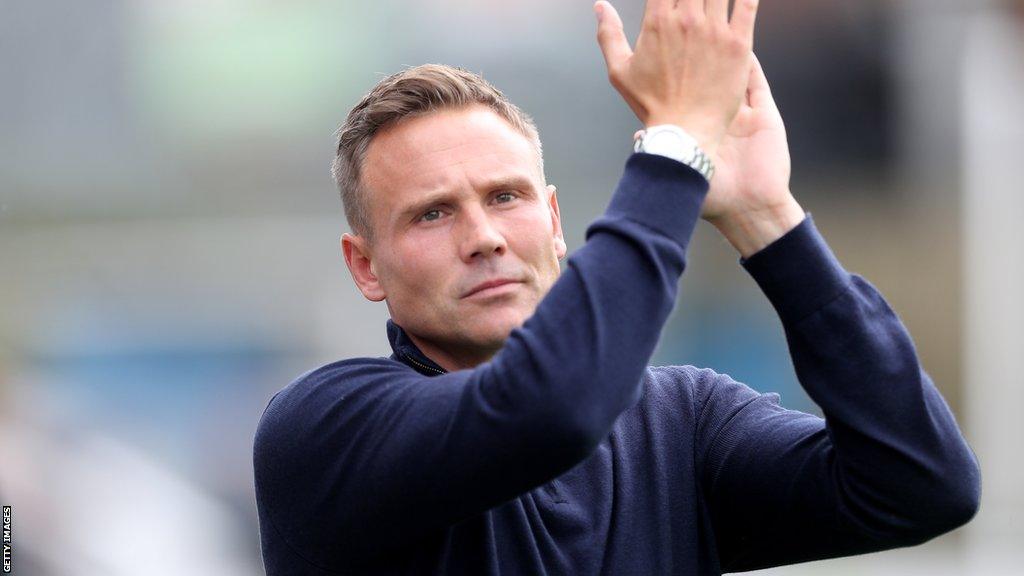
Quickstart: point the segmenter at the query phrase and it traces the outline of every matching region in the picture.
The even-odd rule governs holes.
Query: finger
[[[609,72],[615,69],[632,55],[632,50],[624,33],[622,20],[613,6],[605,0],[600,0],[593,6],[598,18],[598,28],[597,39]]]
[[[730,26],[734,32],[738,34],[749,43],[752,44],[756,17],[758,6],[758,0],[735,0]]]
[[[705,0],[705,11],[707,16],[710,21],[718,23],[728,23],[728,12],[729,0]]]
[[[688,14],[694,17],[701,17],[705,15],[705,6],[706,0],[675,0],[673,7],[680,14]]]
[[[644,19],[645,23],[648,19],[657,17],[660,15],[664,15],[670,12],[676,4],[676,0],[647,0],[645,4]]]
[[[751,68],[748,83],[748,100],[752,108],[776,108],[776,104],[772,96],[768,81],[761,65],[756,55],[751,54]]]

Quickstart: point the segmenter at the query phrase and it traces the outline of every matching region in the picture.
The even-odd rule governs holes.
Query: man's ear
[[[556,187],[548,184],[547,189],[549,197],[549,209],[552,221],[555,241],[556,256],[560,260],[564,258],[567,252],[567,247],[565,242],[561,225],[559,208],[557,200]]]
[[[368,300],[376,302],[384,300],[386,295],[376,274],[368,242],[364,237],[346,233],[341,236],[340,242],[345,261],[352,277],[359,290]]]

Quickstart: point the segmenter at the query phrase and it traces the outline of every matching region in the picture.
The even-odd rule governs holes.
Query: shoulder
[[[415,374],[414,370],[399,362],[388,358],[353,358],[330,363],[302,374],[274,395],[268,403],[267,412],[289,409],[308,401],[323,396],[337,397],[337,395],[355,391],[363,387],[387,383],[395,379]]]
[[[742,383],[735,380],[727,374],[721,373],[709,368],[702,368],[689,365],[649,366],[645,374],[644,390],[645,400],[652,400],[661,403],[667,400],[689,403],[693,408],[695,415],[700,416],[708,407],[723,406],[741,406],[758,399],[776,403],[779,397],[775,394],[762,394]]]
[[[336,423],[373,390],[392,387],[401,382],[419,376],[416,372],[398,361],[387,358],[354,358],[331,363],[304,373],[275,394],[268,403],[260,419],[255,436],[256,451],[283,443],[295,443],[297,449],[307,436],[306,432],[314,432],[319,423],[331,420]]]
[[[645,404],[663,412],[665,405],[681,406],[690,412],[698,444],[709,445],[726,428],[730,429],[729,436],[733,441],[744,434],[754,436],[771,433],[785,423],[810,431],[823,427],[823,421],[816,416],[800,412],[788,410],[781,406],[779,394],[773,392],[763,393],[724,374],[711,369],[691,366],[650,367],[645,385]]]
[[[728,421],[730,413],[736,413],[759,398],[766,398],[747,386],[736,381],[729,376],[708,368],[703,368],[690,365],[648,366],[643,376],[642,395],[638,403],[626,412],[618,424],[624,433],[637,435],[644,438],[654,438],[652,445],[662,446],[657,437],[676,438],[682,433],[692,434],[695,442],[715,431],[724,421]]]
[[[640,404],[650,410],[660,411],[669,408],[676,410],[683,409],[692,414],[698,412],[701,405],[705,402],[709,390],[713,388],[714,381],[722,376],[712,370],[688,365],[668,365],[666,366],[650,366],[645,370],[643,385],[643,394]]]
[[[727,381],[734,382],[728,375],[719,373],[709,368],[702,368],[690,365],[669,365],[667,366],[649,366],[645,373],[645,390],[657,394],[684,394],[696,400],[704,400],[714,389],[716,384]]]

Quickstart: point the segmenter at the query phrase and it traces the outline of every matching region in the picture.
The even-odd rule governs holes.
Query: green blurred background
[[[384,332],[385,308],[363,300],[349,279],[337,244],[346,224],[329,173],[337,124],[377,80],[406,66],[438,61],[480,72],[536,118],[544,142],[549,182],[557,184],[569,249],[580,247],[587,224],[602,211],[626,161],[637,122],[606,81],[589,0],[282,1],[264,0],[5,0],[0,6],[0,502],[14,506],[15,574],[254,574],[262,571],[252,481],[251,436],[272,393],[312,367],[344,357],[390,354]],[[1017,155],[1024,150],[1024,2],[964,0],[764,0],[755,45],[786,120],[794,159],[793,191],[847,267],[877,285],[909,327],[926,368],[949,401],[983,463],[985,487],[982,513],[971,525],[920,548],[767,571],[773,574],[1024,574],[1021,442],[1024,381],[1014,364],[1024,344],[1024,241]],[[795,380],[777,318],[727,244],[708,224],[700,224],[679,302],[653,361],[713,367],[762,391],[778,391],[787,407],[817,412]],[[643,1],[617,0],[628,31],[638,31]]]

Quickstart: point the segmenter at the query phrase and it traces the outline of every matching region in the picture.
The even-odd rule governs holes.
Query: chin
[[[480,324],[471,327],[466,331],[473,342],[486,347],[500,348],[514,329],[522,326],[527,316],[520,313],[500,313],[488,315],[484,318],[480,318]]]
[[[487,347],[499,347],[503,345],[513,330],[522,324],[504,323],[503,324],[491,325],[477,330],[473,340]]]

